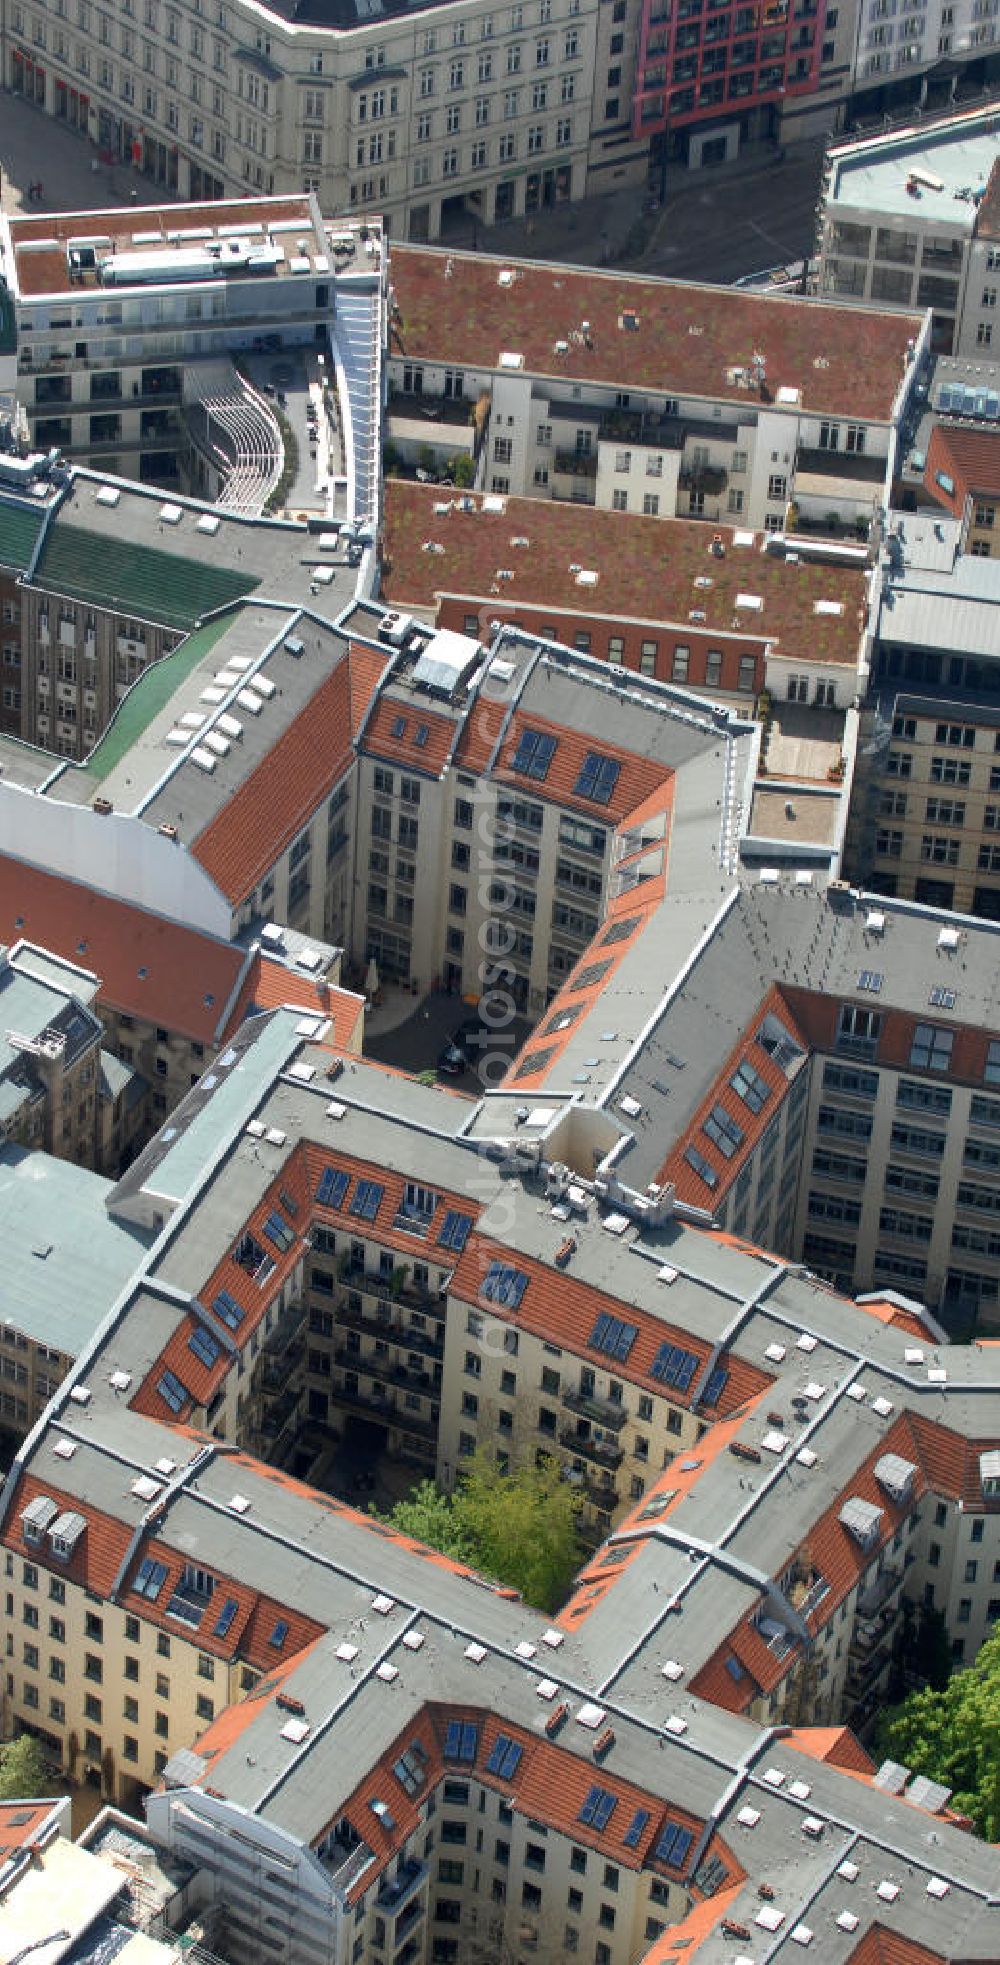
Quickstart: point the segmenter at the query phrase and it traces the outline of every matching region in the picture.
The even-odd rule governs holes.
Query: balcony
[[[683,427],[676,418],[666,417],[650,412],[616,410],[601,419],[598,435],[601,440],[661,449],[683,449],[685,434]]]
[[[592,1437],[579,1434],[569,1429],[565,1429],[559,1433],[559,1440],[564,1449],[600,1465],[614,1470],[620,1466],[624,1457],[623,1449],[618,1445],[596,1440]]]
[[[399,1363],[387,1363],[371,1354],[366,1354],[341,1346],[332,1353],[334,1362],[343,1369],[356,1371],[384,1382],[399,1385],[405,1390],[417,1391],[427,1397],[435,1396],[440,1388],[440,1371],[435,1373],[415,1371]]]
[[[476,413],[476,403],[471,400],[427,393],[408,394],[390,387],[388,395],[387,412],[389,417],[426,425],[431,428],[443,425],[454,427],[460,426],[471,436]]]
[[[885,1612],[898,1596],[903,1580],[903,1571],[887,1567],[881,1571],[874,1580],[857,1598],[857,1613],[860,1618],[873,1619]]]
[[[700,493],[713,497],[721,495],[728,483],[728,472],[721,466],[693,462],[682,465],[678,478],[679,488]]]
[[[565,1389],[562,1395],[562,1403],[571,1411],[613,1431],[619,1432],[629,1416],[625,1407],[617,1401],[601,1399],[573,1389]]]
[[[392,1916],[398,1916],[428,1874],[426,1864],[411,1858],[401,1867],[392,1881],[384,1884],[376,1896],[376,1910]],[[402,1934],[397,1925],[396,1942]]]
[[[438,1434],[437,1421],[425,1419],[407,1409],[395,1395],[384,1391],[377,1384],[366,1390],[359,1385],[355,1390],[332,1379],[327,1388],[331,1399],[349,1410],[369,1415],[389,1426],[423,1440],[432,1448],[436,1445]]]
[[[556,475],[567,476],[584,479],[596,479],[598,464],[597,452],[579,452],[575,450],[556,450],[554,454],[554,470]]]
[[[443,1339],[412,1328],[400,1317],[385,1317],[366,1309],[356,1311],[341,1303],[336,1315],[338,1325],[381,1339],[399,1348],[416,1352],[439,1362],[443,1357]]]
[[[620,1496],[617,1487],[610,1482],[603,1482],[584,1477],[582,1484],[582,1491],[590,1504],[605,1513],[612,1513],[619,1503]]]

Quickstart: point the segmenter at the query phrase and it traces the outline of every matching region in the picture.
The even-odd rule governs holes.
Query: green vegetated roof
[[[211,620],[186,638],[173,652],[150,665],[142,674],[122,701],[116,715],[86,762],[86,770],[98,780],[105,779],[169,700],[176,689],[233,624],[233,614],[226,614]]]
[[[259,583],[252,574],[204,564],[123,539],[113,539],[57,519],[50,531],[36,574],[39,584],[81,600],[177,628],[192,629],[198,618],[254,590]]]
[[[44,512],[27,506],[0,500],[0,564],[23,572],[28,566],[44,520]]]

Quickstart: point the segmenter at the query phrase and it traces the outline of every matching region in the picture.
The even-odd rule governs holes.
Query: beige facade
[[[899,694],[888,727],[883,713],[873,712],[863,731],[848,839],[848,866],[877,890],[956,911],[995,918],[1000,911],[1000,755],[996,717],[980,703]]]
[[[395,235],[436,239],[449,212],[486,224],[599,190],[616,189],[645,169],[645,147],[631,140],[627,11],[591,0],[530,0],[498,8],[480,0],[336,30],[297,25],[237,0],[196,0],[192,7],[152,0],[128,0],[120,19],[91,0],[60,0],[56,12],[18,0],[7,13],[4,82],[80,128],[102,149],[137,158],[154,181],[187,197],[217,197],[236,191],[277,192],[315,190],[326,212],[379,210]]]
[[[90,754],[127,691],[149,665],[177,645],[182,636],[150,620],[138,620],[102,607],[73,600],[33,585],[21,585],[21,733],[25,739],[65,757],[81,759]]]

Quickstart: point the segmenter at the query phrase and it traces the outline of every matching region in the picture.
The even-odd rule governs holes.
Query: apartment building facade
[[[854,1304],[778,1259],[697,1225],[672,1190],[660,1205],[599,1178],[561,1183],[539,1120],[529,1120],[515,1171],[503,1102],[479,1136],[506,1158],[477,1153],[465,1105],[363,1062],[344,1068],[322,1023],[290,1011],[260,1021],[108,1198],[107,1219],[148,1236],[112,1317],[19,1457],[4,1492],[5,1719],[36,1730],[77,1776],[147,1810],[153,1839],[192,1868],[190,1903],[220,1902],[248,1957],[263,1959],[277,1925],[292,1958],[354,1960],[391,1945],[427,1965],[517,1946],[570,1956],[593,1938],[606,1965],[665,1954],[693,1914],[726,1939],[752,1908],[788,1841],[788,1807],[808,1804],[801,1846],[827,1841],[808,1895],[827,1888],[835,1821],[859,1852],[865,1806],[886,1867],[884,1799],[842,1717],[869,1718],[901,1598],[933,1588],[965,1662],[989,1621],[1000,1486],[987,1353],[946,1346],[932,1320],[892,1299]],[[467,1386],[479,1385],[483,1439],[506,1455],[500,1411],[512,1409],[511,1464],[537,1451],[501,1372],[516,1371],[528,1405],[559,1399],[573,1430],[622,1390],[630,1429],[634,1394],[659,1400],[675,1456],[625,1508],[551,1621],[458,1566],[239,1450],[240,1397],[271,1312],[303,1301],[304,1261],[335,1263],[353,1232],[371,1260],[406,1241],[448,1278],[441,1400],[461,1426]],[[914,1790],[899,1819],[948,1843],[947,1795]],[[980,1852],[970,1839],[948,1888],[967,1888]],[[743,1746],[765,1727],[765,1760],[748,1776]],[[406,1184],[415,1152],[437,1184]],[[315,1244],[315,1227],[336,1223],[337,1248]],[[504,1242],[490,1232],[499,1205],[507,1211]],[[331,1685],[349,1695],[331,1718]]]
[[[6,85],[89,137],[102,152],[128,160],[182,199],[219,199],[231,195],[316,193],[325,212],[377,211],[395,237],[436,238],[452,214],[487,225],[586,194],[644,173],[644,146],[631,138],[621,70],[628,21],[594,0],[532,0],[499,9],[474,0],[412,16],[390,9],[373,23],[350,16],[304,20],[278,7],[260,12],[240,4],[163,5],[147,0],[140,10],[129,1],[120,11],[83,7],[50,19],[47,9],[18,4],[6,24]]]
[[[981,363],[991,361],[997,242],[997,145],[992,115],[978,107],[928,123],[837,145],[828,151],[817,221],[817,290],[820,294],[933,311],[932,346],[936,352]],[[862,56],[859,81],[893,63],[925,60],[910,37],[915,29],[934,25],[928,16],[903,8],[897,35],[907,44],[895,55],[878,53]],[[875,26],[862,24],[861,36],[888,48],[895,31],[891,10],[877,0]],[[985,13],[983,26],[965,31],[984,34],[992,45],[998,33],[995,17]]]
[[[862,330],[846,311],[796,301],[599,272],[586,276],[527,262],[500,268],[464,255],[399,247],[393,255],[390,300],[387,435],[403,450],[429,445],[443,467],[458,450],[476,452],[476,486],[487,493],[548,498],[658,517],[691,516],[769,531],[783,531],[792,505],[796,522],[842,526],[866,538],[874,509],[886,492],[893,430],[922,374],[927,324],[916,315],[869,314]],[[856,368],[845,357],[861,333],[866,345],[865,390],[858,392]],[[461,292],[463,326],[455,326],[451,292]],[[484,338],[492,334],[503,345],[484,360]]]
[[[216,376],[237,352],[276,345],[276,337],[295,347],[325,346],[344,258],[334,261],[315,198],[234,198],[195,206],[153,205],[128,212],[60,214],[44,223],[23,217],[4,218],[0,257],[17,324],[17,389],[35,447],[89,460],[111,475],[168,486],[182,480],[199,434],[191,415],[199,373]],[[260,420],[264,410],[246,391],[246,415]]]

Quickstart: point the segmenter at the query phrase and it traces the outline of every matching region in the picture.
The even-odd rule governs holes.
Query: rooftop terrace
[[[613,619],[696,625],[701,633],[734,632],[774,644],[785,654],[852,666],[856,663],[867,579],[863,568],[823,562],[821,554],[789,563],[781,551],[763,551],[763,535],[688,520],[644,518],[540,499],[507,498],[498,512],[479,495],[442,496],[439,488],[389,479],[385,495],[384,597],[401,607],[433,611],[441,594],[491,599],[501,616],[520,603]],[[597,575],[596,581],[579,582],[580,567]],[[443,550],[424,550],[429,540]]]
[[[495,259],[398,244],[392,251],[391,278],[397,309],[390,337],[389,357],[445,362],[478,371],[495,369],[503,352],[519,355],[526,373],[666,394],[728,400],[750,411],[763,401],[780,406],[779,390],[795,391],[790,403],[811,412],[852,414],[873,421],[888,421],[905,370],[908,343],[920,333],[923,316],[818,301],[531,262],[516,262],[503,269]],[[764,389],[742,387],[731,375],[737,368],[748,372],[756,356],[764,358]]]

